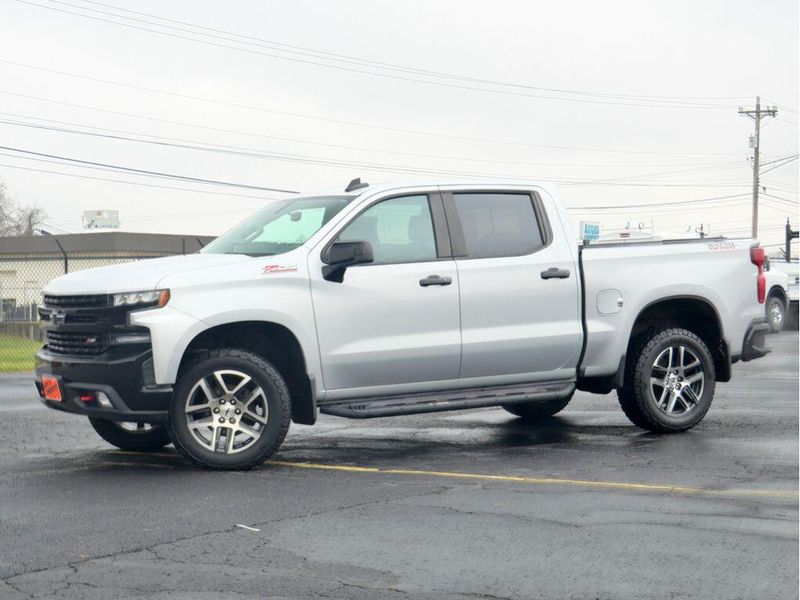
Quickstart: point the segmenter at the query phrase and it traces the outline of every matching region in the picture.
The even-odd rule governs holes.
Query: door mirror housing
[[[327,280],[341,283],[345,272],[348,267],[360,264],[364,264],[373,262],[374,258],[372,246],[369,241],[337,241],[332,244],[323,252],[322,259],[326,264],[322,269],[323,278]]]

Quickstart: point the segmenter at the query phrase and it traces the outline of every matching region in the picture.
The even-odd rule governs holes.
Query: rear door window
[[[545,246],[531,195],[526,193],[453,193],[453,200],[461,225],[466,244],[467,258],[489,258],[509,256],[519,256],[529,254]]]

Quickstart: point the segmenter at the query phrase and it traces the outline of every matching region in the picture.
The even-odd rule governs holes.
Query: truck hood
[[[248,261],[253,259],[245,255],[225,254],[192,254],[188,255],[143,260],[79,271],[55,278],[45,286],[44,293],[58,295],[104,294],[155,289],[160,281],[166,276],[177,273],[220,266]]]

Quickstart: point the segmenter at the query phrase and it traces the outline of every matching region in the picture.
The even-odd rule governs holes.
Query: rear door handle
[[[437,275],[431,275],[423,279],[419,280],[419,285],[423,287],[434,286],[444,286],[451,285],[452,281],[451,277],[441,277]]]
[[[542,279],[550,279],[555,278],[564,279],[569,278],[570,274],[570,269],[559,269],[555,267],[552,267],[545,270],[540,273]]]

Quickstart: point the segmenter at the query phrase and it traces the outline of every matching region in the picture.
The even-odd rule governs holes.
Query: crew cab
[[[37,388],[48,407],[88,416],[100,436],[122,449],[153,450],[172,442],[188,459],[211,469],[245,469],[261,463],[279,448],[291,423],[314,424],[319,412],[343,417],[362,418],[495,406],[532,422],[563,410],[577,389],[604,394],[616,389],[621,408],[635,425],[656,432],[683,432],[701,421],[709,409],[717,383],[731,380],[733,364],[765,355],[765,251],[752,239],[711,239],[578,244],[557,191],[545,185],[450,184],[373,186],[354,179],[345,189],[270,203],[196,254],[135,262],[73,273],[48,283],[40,316],[46,343],[37,354]]]

